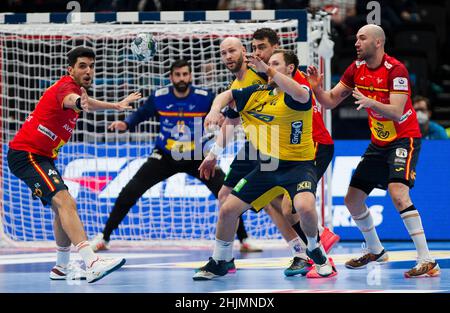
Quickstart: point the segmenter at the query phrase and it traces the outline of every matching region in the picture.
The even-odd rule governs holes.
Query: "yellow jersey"
[[[306,103],[301,103],[295,100],[289,95],[278,89],[265,85],[254,85],[249,87],[232,90],[233,98],[236,104],[236,108],[246,126],[246,133],[249,140],[255,148],[264,154],[281,160],[294,161],[305,161],[314,160],[315,154],[312,136],[312,103],[311,99]]]
[[[233,80],[228,89],[232,89],[230,90],[245,88],[254,85],[266,84],[267,83],[266,79],[265,79],[258,74],[255,70],[249,67],[248,68],[246,72],[241,80],[237,79],[237,78]],[[245,130],[248,125],[247,125],[246,121],[241,118],[241,123],[245,133],[247,132]],[[233,113],[233,115],[236,114],[234,117],[238,117],[237,113]]]

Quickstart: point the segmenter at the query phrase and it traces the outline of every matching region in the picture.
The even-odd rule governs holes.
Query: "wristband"
[[[219,145],[216,144],[218,143],[214,143],[209,152],[210,153],[216,156],[217,157],[223,153],[224,149],[224,148],[219,146]]]
[[[81,97],[80,97],[75,101],[75,105],[76,107],[79,111],[83,111],[83,109],[81,105]]]

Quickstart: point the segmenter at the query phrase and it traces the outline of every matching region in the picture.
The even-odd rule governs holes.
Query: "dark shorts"
[[[315,194],[317,182],[316,169],[313,161],[281,161],[280,159],[278,168],[274,171],[261,171],[261,164],[244,177],[239,182],[234,188],[231,193],[243,201],[251,205],[257,212],[266,205],[274,198],[280,195],[287,194],[293,200],[296,194],[303,192],[310,192]]]
[[[320,180],[326,171],[329,165],[333,158],[334,152],[334,144],[319,144],[321,143],[317,144],[315,160],[316,164],[317,175],[317,179]]]
[[[417,164],[421,145],[421,138],[401,138],[394,141],[387,146],[381,147],[375,145],[371,143],[364,154],[351,179],[350,186],[357,188],[368,194],[375,188],[386,190],[389,183],[397,182],[405,184],[411,188],[414,186],[416,175],[415,169]]]
[[[239,151],[232,162],[228,171],[225,177],[223,185],[229,187],[233,188],[239,181],[256,168],[258,167],[259,161],[255,159],[257,155],[256,151],[250,143],[246,141],[242,148]]]
[[[9,149],[7,158],[9,168],[14,175],[26,183],[29,188],[31,189],[33,198],[40,198],[44,206],[51,205],[51,198],[59,191],[68,189],[63,180],[59,172],[56,168],[53,159],[28,152]]]

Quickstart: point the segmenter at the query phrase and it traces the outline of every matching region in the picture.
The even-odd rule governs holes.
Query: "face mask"
[[[422,111],[418,111],[417,114],[418,123],[421,124],[426,124],[429,120],[428,114]]]

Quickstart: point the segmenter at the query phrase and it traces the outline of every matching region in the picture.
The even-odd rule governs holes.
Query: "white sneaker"
[[[54,266],[51,271],[49,276],[51,280],[86,280],[86,274],[85,270],[82,269],[79,263],[75,262],[70,262],[65,268],[57,265]]]
[[[109,250],[110,249],[110,245],[109,242],[104,240],[103,238],[103,234],[101,233],[99,233],[90,241],[89,242],[94,252],[105,250]]]
[[[125,264],[126,260],[122,258],[98,258],[91,266],[86,269],[86,274],[88,283],[92,283],[97,281],[121,267]]]

